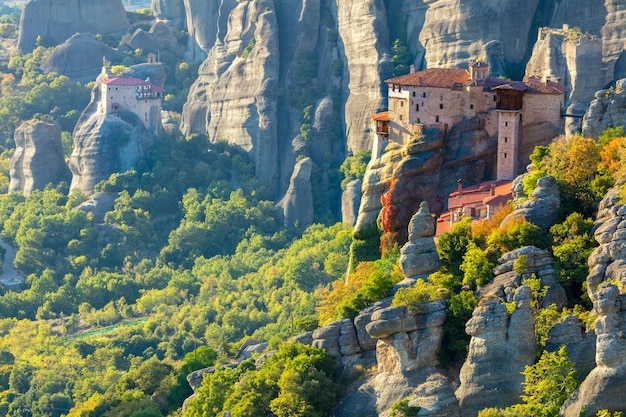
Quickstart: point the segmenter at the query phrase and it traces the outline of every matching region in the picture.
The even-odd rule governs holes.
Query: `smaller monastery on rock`
[[[108,113],[118,113],[121,111],[128,111],[136,114],[142,121],[146,129],[153,134],[158,135],[161,125],[161,112],[163,93],[163,89],[159,86],[151,82],[149,77],[144,80],[137,78],[115,76],[111,71],[111,67],[106,62],[102,69],[101,88],[101,95],[102,99],[99,104],[102,112]],[[154,63],[154,58],[152,53],[147,63]]]

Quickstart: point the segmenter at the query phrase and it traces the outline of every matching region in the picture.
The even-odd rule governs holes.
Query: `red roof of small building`
[[[141,79],[137,78],[115,77],[110,78],[106,78],[101,81],[107,85],[119,85],[128,86],[145,85],[152,84]]]
[[[371,119],[377,121],[389,121],[389,113],[387,110],[386,112],[382,112],[371,115]]]

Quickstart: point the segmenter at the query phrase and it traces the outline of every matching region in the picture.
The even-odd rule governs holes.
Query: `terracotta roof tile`
[[[389,84],[395,84],[413,86],[452,88],[456,83],[464,84],[469,78],[469,73],[463,69],[431,68],[410,74],[393,78],[386,81]]]
[[[371,119],[377,121],[389,121],[389,113],[387,110],[386,112],[376,113],[378,114],[371,115]]]

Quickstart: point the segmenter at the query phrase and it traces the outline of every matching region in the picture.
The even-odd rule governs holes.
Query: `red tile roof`
[[[566,90],[565,86],[557,82],[552,81],[542,82],[540,77],[531,76],[526,82],[520,81],[513,81],[491,76],[484,79],[476,80],[471,80],[469,72],[463,69],[435,68],[432,68],[386,80],[386,84],[392,84],[419,87],[433,87],[457,89],[464,85],[473,86],[482,86],[487,91],[494,89],[511,89],[524,92],[533,93],[556,94],[563,94]]]
[[[389,84],[395,84],[413,86],[451,88],[456,84],[463,84],[469,79],[469,75],[468,71],[461,69],[437,68],[433,68],[393,78],[386,81]]]
[[[110,78],[106,78],[101,81],[107,85],[119,85],[128,86],[145,85],[150,83],[140,79],[136,78],[114,77]]]
[[[371,115],[371,119],[377,121],[389,121],[389,113],[387,110],[386,112],[376,113],[378,114]]]

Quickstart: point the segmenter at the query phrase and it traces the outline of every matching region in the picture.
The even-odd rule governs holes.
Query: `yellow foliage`
[[[600,162],[600,155],[595,140],[587,138],[577,138],[572,144],[568,154],[568,164],[565,179],[567,183],[573,186],[580,185],[580,183],[587,183],[594,179],[597,172],[598,163]]]
[[[621,165],[621,157],[622,151],[625,145],[626,138],[614,138],[608,143],[604,146],[600,152],[600,157],[599,168],[602,170],[607,172],[612,175],[616,173],[620,169]]]
[[[483,219],[472,223],[471,228],[471,236],[476,239],[486,240],[489,235],[495,230],[499,228],[500,224],[508,214],[512,213],[513,209],[513,205],[508,204],[507,205],[499,209],[491,218],[487,219]]]

